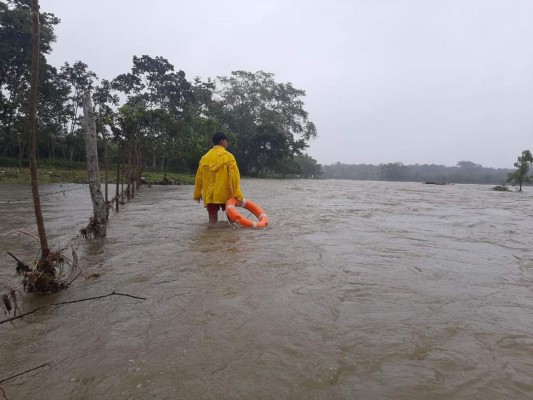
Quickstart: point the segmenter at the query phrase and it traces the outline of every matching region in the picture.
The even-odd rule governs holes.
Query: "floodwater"
[[[41,188],[50,248],[73,246],[79,254],[87,279],[80,277],[69,290],[46,296],[25,295],[24,311],[49,303],[79,299],[117,292],[146,297],[146,301],[118,296],[47,308],[15,322],[0,325],[0,380],[49,362],[45,367],[0,384],[9,399],[477,399],[532,399],[533,391],[533,188],[521,193],[493,192],[490,186],[347,181],[269,180],[242,180],[243,194],[263,207],[271,220],[266,230],[238,229],[223,221],[209,226],[205,210],[192,200],[192,186],[146,187],[117,214],[112,213],[106,241],[73,239],[92,213],[88,186],[45,186]],[[18,282],[7,250],[29,261],[38,255],[35,238],[23,232],[35,234],[31,196],[27,187],[0,185],[1,262],[0,283]]]

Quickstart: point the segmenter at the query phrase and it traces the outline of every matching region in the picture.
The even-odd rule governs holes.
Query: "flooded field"
[[[90,279],[79,278],[69,290],[40,297],[25,294],[24,311],[46,304],[120,292],[147,298],[143,301],[119,296],[43,309],[23,319],[0,325],[0,380],[45,363],[51,365],[0,384],[9,399],[504,399],[533,399],[533,190],[527,187],[524,193],[493,192],[490,186],[346,181],[242,180],[243,194],[263,207],[271,220],[266,230],[237,229],[222,218],[216,225],[207,224],[207,212],[192,200],[192,186],[146,187],[117,214],[112,213],[106,241],[88,241],[75,238],[92,213],[88,186],[54,185],[41,187],[49,245],[53,248],[71,246],[79,253],[85,274],[100,274]],[[9,251],[28,261],[38,256],[35,225],[29,187],[0,185],[0,287],[18,284],[13,261],[5,252]]]

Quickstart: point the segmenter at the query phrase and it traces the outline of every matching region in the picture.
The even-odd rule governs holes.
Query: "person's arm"
[[[231,156],[228,164],[229,182],[231,195],[237,199],[237,200],[242,201],[243,199],[243,195],[240,186],[240,175],[238,167],[235,158]]]
[[[195,181],[194,197],[193,197],[195,201],[200,201],[202,198],[202,175],[201,166],[199,166],[197,170]]]

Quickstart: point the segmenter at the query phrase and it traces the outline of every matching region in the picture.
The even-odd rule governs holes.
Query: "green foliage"
[[[330,165],[326,165],[322,167],[322,177],[329,179],[381,180],[400,180],[418,182],[423,182],[432,181],[436,182],[457,183],[497,184],[505,181],[510,170],[508,169],[501,169],[487,168],[479,166],[472,169],[462,166],[448,167],[443,165],[427,164],[404,165],[400,163],[394,163],[378,165],[364,164],[347,164],[338,163]]]
[[[0,2],[0,142],[1,156],[21,156],[25,149],[26,139],[28,100],[30,76],[32,24],[30,1],[14,1]],[[39,127],[44,121],[48,130],[52,124],[46,119],[51,114],[46,112],[53,108],[54,97],[56,93],[55,89],[45,84],[55,72],[46,62],[44,55],[51,51],[51,44],[55,41],[54,26],[58,24],[59,20],[49,13],[40,13],[40,45],[41,49],[40,74],[39,113]]]
[[[76,151],[80,151],[84,147],[81,145],[82,139],[81,121],[82,119],[81,113],[82,107],[81,103],[83,93],[91,88],[93,83],[97,78],[96,74],[88,69],[88,65],[80,61],[76,61],[72,66],[67,62],[61,67],[59,76],[69,89],[69,95],[64,104],[65,112],[68,120],[67,121],[66,131],[68,136],[68,154],[69,160],[76,160]],[[72,136],[78,135],[77,138]]]
[[[131,71],[119,75],[111,80],[103,80],[97,85],[98,78],[84,62],[64,63],[59,70],[47,64],[44,55],[49,53],[55,39],[54,28],[60,21],[51,14],[41,13],[41,53],[37,124],[37,155],[40,160],[49,159],[56,167],[62,160],[85,161],[84,143],[81,124],[81,96],[87,89],[92,91],[98,132],[107,140],[110,128],[112,142],[111,155],[131,160],[134,156],[141,170],[146,166],[166,172],[170,168],[177,171],[194,172],[202,155],[212,146],[211,137],[216,130],[224,130],[230,139],[230,150],[236,155],[242,175],[266,176],[273,174],[310,177],[318,176],[320,167],[311,157],[301,155],[310,140],[316,136],[316,130],[303,106],[304,90],[295,89],[290,83],[277,83],[271,73],[236,71],[229,77],[219,77],[216,82],[195,79],[189,83],[184,72],[176,69],[166,58],[146,55],[134,56]],[[0,157],[18,157],[18,165],[23,166],[26,151],[27,109],[32,23],[29,0],[0,1]]]
[[[531,182],[531,177],[527,175],[530,167],[533,161],[533,157],[530,150],[524,150],[521,156],[518,157],[517,162],[514,163],[514,165],[517,169],[512,173],[509,174],[508,178],[508,182],[512,183],[513,185],[518,184],[519,186],[519,191],[522,191],[522,185],[527,182]]]
[[[304,155],[299,155],[295,157],[295,161],[299,166],[301,173],[302,178],[316,178],[320,177],[322,173],[321,169],[321,165],[317,163],[318,162],[307,154],[302,154]]]
[[[276,162],[272,171],[276,171],[269,174],[269,177],[294,178],[300,177],[302,171],[299,164],[295,160],[291,158],[286,158],[280,160]]]
[[[509,191],[509,188],[507,186],[503,185],[499,185],[492,188],[494,189],[491,190],[498,191]]]
[[[316,136],[316,129],[313,123],[308,120],[308,114],[304,109],[301,97],[305,96],[305,92],[294,88],[291,83],[276,83],[272,74],[261,71],[254,73],[243,71],[233,71],[230,77],[219,77],[217,83],[219,88],[216,92],[221,99],[221,118],[235,135],[234,153],[242,169],[251,175],[264,176],[284,159],[298,155],[308,146],[308,141]]]
[[[404,163],[398,162],[394,162],[396,163],[380,164],[382,180],[393,181],[406,181],[408,176],[408,167],[403,164]]]
[[[126,94],[128,104],[135,104],[144,103],[147,109],[155,109],[160,108],[166,110],[177,118],[183,118],[188,104],[193,101],[194,97],[191,83],[188,82],[183,71],[174,72],[174,67],[164,57],[151,57],[146,54],[141,57],[133,56],[133,65],[131,73],[121,74],[112,81],[112,87]]]
[[[55,162],[49,161],[44,161],[39,163],[39,181],[41,184],[54,183],[87,183],[88,177],[85,162],[71,162],[67,160],[60,160]],[[31,181],[27,162],[22,170],[16,166],[16,160],[0,158],[0,183],[21,184],[27,184]],[[174,174],[167,174],[167,181],[177,184],[194,184],[194,175],[172,173]],[[156,171],[148,170],[143,173],[144,182],[151,184],[156,184],[164,181],[164,175]],[[116,165],[111,165],[109,179],[110,183],[116,183]],[[104,182],[104,173],[101,169],[101,181]],[[14,163],[10,166],[5,164]]]
[[[112,81],[111,87],[124,93],[127,98],[126,105],[120,109],[118,122],[124,138],[135,141],[135,146],[144,150],[144,156],[151,158],[154,167],[159,163],[165,171],[170,160],[179,160],[178,168],[184,169],[183,161],[189,142],[186,133],[191,131],[188,126],[193,117],[190,110],[195,110],[192,106],[195,102],[195,98],[192,84],[188,82],[183,71],[174,72],[174,66],[162,57],[151,57],[146,54],[141,57],[133,56],[133,66],[130,73],[120,75]]]
[[[186,142],[186,150],[183,155],[183,161],[182,170],[186,172],[196,172],[200,158],[201,158],[208,148],[212,147],[212,142],[211,138],[214,132],[224,130],[224,128],[217,119],[195,116],[188,125],[184,135]],[[172,167],[178,167],[172,161]],[[229,133],[228,135],[231,141],[231,136]]]
[[[459,161],[457,164],[457,166],[464,170],[473,170],[478,169],[483,167],[479,164],[474,163],[470,161]]]

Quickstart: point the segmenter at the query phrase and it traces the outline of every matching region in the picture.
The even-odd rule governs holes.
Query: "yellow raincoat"
[[[240,175],[235,158],[232,154],[227,151],[223,146],[216,145],[200,159],[195,181],[194,200],[198,200],[202,198],[205,206],[210,203],[217,204],[225,204],[228,199],[234,197],[240,201],[244,198],[240,188]]]

